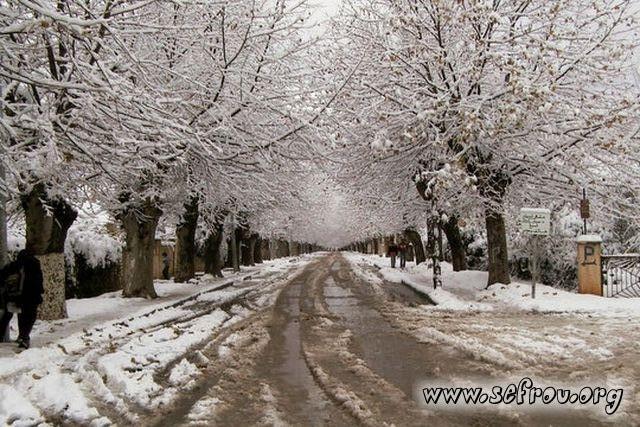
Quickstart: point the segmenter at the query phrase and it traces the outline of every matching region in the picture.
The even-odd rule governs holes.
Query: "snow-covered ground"
[[[344,255],[354,264],[375,266],[386,280],[406,284],[417,291],[426,295],[436,304],[432,309],[455,310],[486,311],[514,309],[533,312],[564,313],[584,313],[592,315],[612,317],[640,317],[640,298],[607,298],[570,292],[541,284],[536,285],[536,299],[531,298],[531,284],[515,281],[508,285],[495,284],[486,289],[488,272],[470,271],[454,272],[449,263],[442,263],[442,288],[433,289],[432,271],[425,262],[417,266],[410,261],[404,269],[390,267],[389,259],[373,255],[364,255],[356,253],[348,253]]]
[[[486,289],[487,273],[474,271],[453,272],[448,264],[443,264],[443,288],[433,289],[432,276],[427,266],[408,263],[406,269],[390,269],[388,258],[354,253],[345,253],[355,272],[366,283],[374,283],[375,287],[384,287],[386,282],[403,283],[430,298],[436,304],[408,307],[397,304],[387,304],[383,309],[388,320],[420,342],[440,348],[452,348],[456,353],[465,354],[476,360],[484,376],[511,381],[526,377],[536,378],[540,382],[565,386],[602,386],[624,389],[626,397],[615,421],[620,425],[637,425],[640,418],[640,392],[637,388],[637,379],[640,374],[640,361],[637,357],[640,347],[640,299],[614,299],[568,292],[548,286],[538,285],[535,299],[531,298],[531,284],[516,282],[507,285],[497,284]],[[469,374],[456,369],[448,380],[449,384],[468,384]],[[443,372],[449,369],[450,362],[438,368]],[[384,279],[376,281],[370,280],[372,275]]]
[[[305,256],[298,258],[285,258],[248,268],[222,279],[206,276],[187,284],[177,284],[170,281],[156,281],[157,299],[123,299],[118,292],[87,299],[68,301],[69,319],[53,322],[38,322],[33,333],[33,347],[15,355],[15,344],[1,344],[0,349],[0,425],[36,425],[42,422],[99,426],[112,424],[111,414],[132,423],[138,419],[140,411],[152,410],[175,400],[179,390],[189,389],[199,372],[199,365],[207,362],[198,349],[206,345],[221,328],[241,321],[253,311],[271,303],[282,281],[309,262],[314,256]]]
[[[635,390],[640,364],[636,356],[640,350],[639,314],[632,303],[574,294],[540,286],[537,299],[529,303],[529,284],[496,285],[485,291],[486,273],[472,271],[455,273],[445,264],[442,289],[433,290],[429,268],[409,263],[407,269],[390,269],[386,258],[344,252],[345,263],[341,254],[323,254],[268,262],[222,279],[204,277],[190,284],[157,281],[158,300],[124,299],[115,293],[69,303],[70,319],[56,322],[38,322],[32,349],[14,355],[15,344],[0,345],[0,425],[153,425],[157,423],[171,425],[237,425],[239,419],[254,421],[246,424],[302,425],[304,417],[336,419],[335,425],[347,425],[349,416],[371,425],[406,425],[422,417],[409,397],[411,389],[437,380],[449,385],[466,385],[475,378],[502,385],[529,376],[538,384],[607,386],[625,389],[625,399],[615,419],[621,425],[635,425],[640,416],[640,391]],[[506,409],[498,415],[509,421],[520,414],[523,425],[538,416]],[[421,305],[425,300],[398,283],[403,283],[429,297],[436,305]],[[316,394],[332,396],[321,404],[325,415],[317,415]],[[316,397],[306,403],[292,383]],[[602,414],[595,413],[588,419],[600,422]],[[562,425],[557,417],[545,424]]]

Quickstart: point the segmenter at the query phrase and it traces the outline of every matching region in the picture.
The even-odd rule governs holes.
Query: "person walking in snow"
[[[40,262],[29,250],[21,250],[18,254],[17,259],[0,270],[0,280],[3,286],[6,303],[5,310],[0,321],[0,331],[6,331],[14,313],[18,314],[18,321],[19,335],[17,341],[19,347],[26,349],[30,347],[30,335],[36,320],[38,307],[43,301],[44,290],[43,285],[43,277]]]
[[[398,247],[395,243],[391,243],[389,246],[388,251],[388,255],[390,258],[391,264],[391,268],[395,268],[396,262],[396,257],[398,253]]]
[[[169,280],[169,269],[170,265],[169,258],[166,252],[163,252],[162,257],[162,263],[163,267],[162,274],[164,280]]]
[[[405,241],[403,239],[398,246],[398,253],[400,264],[400,268],[405,268],[406,264],[406,258],[408,247]]]

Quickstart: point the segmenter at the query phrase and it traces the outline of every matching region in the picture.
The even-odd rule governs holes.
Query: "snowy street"
[[[215,426],[541,426],[640,426],[640,0],[228,0],[200,1],[106,0],[0,0],[0,427]]]
[[[70,301],[70,319],[54,323],[44,322],[37,324],[34,333],[35,347],[13,356],[14,344],[2,344],[2,357],[0,364],[0,424],[35,425],[41,422],[86,425],[110,425],[115,422],[123,426],[150,417],[162,407],[172,403],[178,394],[194,385],[201,374],[200,368],[207,366],[208,360],[204,355],[210,347],[217,348],[215,340],[224,329],[273,304],[275,294],[291,271],[304,265],[309,260],[299,259],[266,263],[259,271],[249,269],[225,279],[202,278],[198,285],[167,283],[158,285],[167,294],[159,300],[124,299],[118,294],[83,301],[84,312],[73,312],[73,301]],[[139,305],[135,314],[122,316],[135,305]]]
[[[236,277],[197,284],[192,294],[148,307],[127,318],[108,321],[98,318],[98,323],[72,335],[54,340],[50,331],[38,328],[34,340],[48,336],[53,342],[14,356],[4,347],[0,364],[0,422],[16,425],[55,424],[90,425],[237,425],[238,419],[249,425],[469,425],[599,425],[607,419],[630,425],[640,420],[639,393],[633,389],[640,370],[638,312],[606,317],[593,313],[545,313],[488,302],[453,309],[431,304],[430,297],[396,281],[383,279],[388,269],[375,267],[388,259],[351,253],[322,253],[268,263]],[[511,406],[488,411],[464,412],[426,408],[419,388],[433,382],[461,386],[475,379],[504,384],[524,377],[560,385],[602,385],[622,387],[627,393],[613,419],[600,410],[521,411]],[[72,316],[66,329],[72,331],[74,323],[91,324],[92,316],[74,321]],[[393,270],[398,276],[411,278],[412,264],[405,270]]]

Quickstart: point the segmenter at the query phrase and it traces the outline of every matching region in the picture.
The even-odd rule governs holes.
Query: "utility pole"
[[[583,197],[580,204],[580,213],[581,217],[583,220],[583,234],[586,235],[588,230],[587,229],[587,221],[590,217],[590,203],[586,196],[586,190],[587,189],[583,188]]]

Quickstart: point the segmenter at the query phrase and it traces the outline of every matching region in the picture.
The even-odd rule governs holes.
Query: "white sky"
[[[312,7],[316,8],[313,18],[314,22],[321,22],[332,16],[336,14],[340,6],[341,0],[310,0],[309,3]]]
[[[316,5],[324,9],[325,12],[329,14],[334,14],[338,9],[341,2],[341,0],[311,0],[311,5]]]

